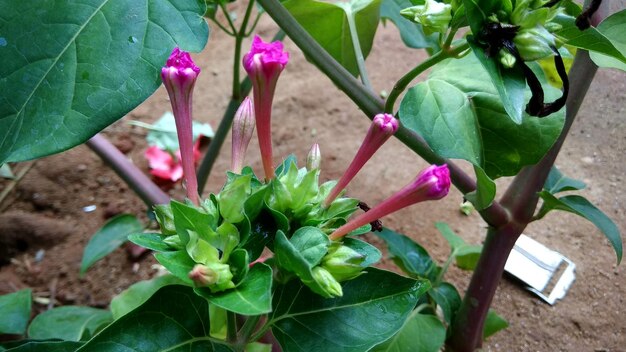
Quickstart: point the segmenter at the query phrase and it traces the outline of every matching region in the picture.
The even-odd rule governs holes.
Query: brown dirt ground
[[[91,235],[111,216],[121,212],[134,214],[145,220],[146,207],[110,169],[84,145],[67,152],[38,160],[0,206],[0,259],[11,263],[0,267],[0,294],[31,286],[37,297],[53,297],[58,305],[77,304],[105,307],[112,297],[136,281],[155,275],[150,255],[136,262],[119,249],[99,262],[81,279],[78,274],[83,249]],[[626,351],[626,324],[623,319],[625,313],[626,277],[623,267],[618,268],[612,248],[595,227],[583,219],[564,213],[551,213],[543,222],[529,225],[526,233],[549,247],[562,253],[575,262],[577,278],[564,300],[551,307],[509,280],[502,280],[493,307],[510,322],[510,327],[485,343],[484,351]],[[276,161],[292,152],[302,161],[314,141],[322,146],[322,179],[338,178],[354,154],[368,126],[368,121],[356,107],[307,61],[293,43],[286,41],[292,59],[281,78],[276,93],[273,123]],[[601,208],[616,222],[622,233],[626,230],[624,182],[626,174],[626,121],[626,74],[613,70],[600,70],[557,162],[564,174],[586,181],[588,187],[584,195]],[[443,201],[420,204],[385,218],[385,225],[411,236],[425,247],[441,263],[450,250],[434,228],[434,221],[445,221],[470,243],[480,243],[485,233],[483,224],[477,213],[467,217],[459,213],[460,193],[455,190]],[[393,140],[384,146],[349,187],[350,195],[374,205],[410,180],[427,164],[397,141]],[[194,56],[203,71],[196,88],[195,118],[216,127],[230,92],[232,40],[220,32],[214,31],[204,52]],[[404,48],[394,26],[380,27],[367,63],[375,89],[389,91],[400,76],[424,57],[422,53]],[[165,90],[161,88],[143,104],[103,132],[140,167],[146,171],[144,131],[126,124],[131,119],[152,122],[170,108]],[[224,180],[230,157],[230,145],[227,141],[207,186],[207,191],[217,191]],[[464,291],[470,275],[453,267],[446,277]],[[258,172],[262,169],[254,139],[247,159]],[[260,22],[260,34],[267,40],[276,29],[267,17]],[[169,194],[180,199],[182,192],[178,184]],[[96,204],[96,211],[86,213],[81,208]],[[0,191],[11,183],[0,180]],[[36,252],[43,249],[44,257],[36,259]],[[13,165],[17,172],[28,164]],[[38,311],[45,309],[46,305],[36,305]],[[15,237],[16,229],[24,232]]]

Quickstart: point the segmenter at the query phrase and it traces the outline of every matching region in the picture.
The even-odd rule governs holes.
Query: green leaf
[[[383,20],[387,19],[393,22],[398,29],[402,40],[407,47],[418,49],[423,48],[438,48],[438,34],[432,34],[428,36],[423,33],[421,25],[413,22],[400,15],[400,10],[413,6],[410,0],[381,0],[380,16]]]
[[[208,39],[208,27],[202,16],[206,8],[202,2],[179,0],[84,0],[79,2],[27,2],[19,6],[7,1],[0,3],[0,32],[4,44],[0,53],[0,91],[4,93],[0,105],[0,162],[27,160],[63,151],[81,143],[125,115],[152,94],[161,85],[160,70],[175,45],[187,50],[200,51]]]
[[[584,182],[566,177],[560,172],[556,166],[553,166],[550,171],[543,188],[550,193],[554,194],[565,191],[579,190],[583,189],[587,186]]]
[[[490,179],[482,168],[474,166],[474,170],[476,175],[477,188],[475,191],[465,194],[464,197],[473,204],[475,208],[479,211],[485,209],[491,205],[496,195],[496,186],[494,181]]]
[[[455,258],[458,267],[465,270],[473,270],[475,267],[482,251],[482,246],[476,245],[468,245],[463,239],[453,232],[447,223],[441,222],[437,222],[435,225],[436,227],[450,245],[451,247],[451,252],[450,256]]]
[[[624,33],[626,33],[626,10],[623,10],[608,17],[600,23],[596,29],[604,36],[609,39],[616,49],[620,51],[623,56],[626,56],[626,39],[624,39]],[[591,58],[598,66],[602,67],[617,68],[626,71],[626,63],[615,58],[598,53],[594,51],[590,53]]]
[[[433,299],[442,310],[444,314],[444,319],[449,326],[454,320],[456,314],[462,303],[461,297],[456,288],[451,284],[447,282],[444,282],[439,285],[435,287],[428,291],[428,295]]]
[[[616,14],[616,17],[606,24],[603,31],[598,28],[590,27],[582,31],[575,25],[575,18],[570,16],[562,15],[556,17],[554,21],[564,27],[554,34],[564,39],[568,45],[598,53],[613,59],[620,63],[621,67],[626,64],[626,58],[620,50],[624,51],[623,32],[624,25],[623,22],[624,16],[623,11]],[[619,38],[617,47],[604,33],[605,32],[612,38]]]
[[[372,349],[371,352],[403,352],[408,351],[431,352],[439,352],[444,343],[446,336],[446,329],[439,319],[433,315],[420,314],[415,311],[406,321],[398,333],[388,340]]]
[[[241,175],[225,186],[218,196],[219,200],[219,210],[221,215],[230,223],[238,223],[244,219],[244,203],[251,190],[251,185],[252,175]]]
[[[250,270],[240,285],[233,289],[216,293],[211,293],[210,290],[203,288],[196,288],[196,292],[207,299],[211,304],[236,313],[244,315],[254,315],[267,314],[272,310],[271,303],[272,277],[272,270],[268,265],[261,263],[256,263]]]
[[[164,242],[164,238],[161,234],[155,233],[137,233],[135,234],[131,234],[128,236],[128,240],[133,243],[148,249],[161,252],[164,251],[171,251],[172,249],[168,244]]]
[[[563,210],[580,216],[590,221],[604,234],[611,244],[616,252],[618,264],[621,262],[623,249],[621,236],[618,228],[610,218],[599,209],[592,204],[584,197],[576,195],[570,195],[558,198],[546,191],[541,191],[539,194],[544,202],[536,218],[540,219],[551,210]]]
[[[245,350],[247,352],[271,352],[272,350],[272,345],[270,344],[266,344],[257,342],[253,342],[246,345]]]
[[[44,312],[36,316],[29,326],[28,331],[29,338],[42,340],[51,339],[57,339],[69,341],[77,341],[89,339],[104,326],[110,323],[113,319],[110,311],[83,306],[61,306]]]
[[[374,246],[366,242],[353,238],[345,237],[343,241],[343,245],[350,248],[354,250],[365,257],[365,259],[361,264],[360,262],[360,266],[364,268],[368,267],[378,262],[382,257],[382,253]]]
[[[487,19],[491,14],[496,13],[501,6],[501,1],[497,0],[463,0],[463,4],[465,8],[466,15],[471,29],[474,34],[480,33]]]
[[[32,293],[31,289],[24,289],[16,292],[0,296],[0,315],[3,319],[0,319],[0,334],[17,334],[22,335],[26,330],[27,324],[30,319],[32,298],[31,297]]]
[[[170,204],[174,218],[174,223],[176,231],[180,238],[183,245],[187,245],[190,240],[189,230],[197,232],[200,237],[204,238],[208,236],[208,231],[209,225],[212,221],[213,217],[199,208],[172,200]]]
[[[377,236],[383,239],[386,243],[390,254],[396,264],[400,266],[403,271],[412,276],[426,278],[433,280],[437,277],[439,270],[436,264],[424,248],[406,236],[392,231],[387,228],[383,228],[383,231],[373,233]]]
[[[129,234],[141,231],[143,227],[141,223],[135,216],[128,214],[120,214],[107,221],[104,226],[93,235],[85,248],[81,264],[80,271],[81,276],[96,262],[112,252],[126,242]]]
[[[130,312],[144,303],[156,292],[162,287],[170,285],[179,285],[184,283],[180,279],[172,275],[164,275],[148,280],[140,281],[135,283],[112,299],[110,306],[112,316],[116,320]]]
[[[483,331],[483,339],[487,339],[489,337],[502,330],[507,328],[510,324],[504,318],[500,316],[494,311],[490,309],[485,320]]]
[[[112,323],[77,351],[115,352],[120,351],[153,352],[181,350],[192,351],[232,351],[223,342],[209,337],[210,328],[208,303],[205,299],[196,295],[191,287],[181,286],[166,286],[157,291],[150,299],[138,308]]]
[[[285,7],[308,33],[336,60],[351,73],[356,77],[359,73],[355,54],[348,23],[348,15],[340,3],[331,3],[309,0],[290,0],[283,3]],[[369,54],[378,25],[380,0],[354,0],[345,5],[351,7],[351,11],[355,17],[355,23],[362,53],[365,59]]]
[[[328,251],[328,247],[330,243],[329,237],[316,227],[302,227],[295,232],[289,240],[292,245],[309,265],[313,267],[320,263],[321,260]]]
[[[335,352],[364,351],[390,338],[401,326],[414,307],[418,299],[430,286],[427,282],[409,279],[380,269],[370,268],[366,273],[342,284],[344,296],[338,298],[326,299],[312,292],[296,281],[292,281],[285,286],[280,286],[274,294],[274,311],[270,317],[273,333],[285,352],[331,351]]]
[[[188,253],[184,250],[179,250],[181,251],[156,253],[154,256],[160,264],[164,266],[167,270],[175,276],[182,280],[185,284],[193,284],[192,280],[188,276],[189,273],[193,268],[196,263],[190,258]]]
[[[38,342],[32,341],[34,342],[28,342],[15,347],[7,349],[6,352],[61,352],[74,351],[83,345],[83,342],[65,341],[46,341]]]
[[[461,59],[451,59],[438,64],[431,73],[429,79],[410,89],[402,100],[399,113],[401,122],[408,128],[421,135],[435,152],[444,157],[464,159],[483,169],[489,178],[494,179],[503,176],[516,175],[523,166],[534,164],[540,160],[558,137],[564,122],[564,112],[560,111],[544,118],[537,118],[524,114],[521,124],[517,124],[509,118],[500,100],[500,95],[494,87],[487,73],[474,55],[468,55]],[[544,83],[544,87],[547,101],[560,96],[560,91]],[[545,81],[540,73],[540,80]]]
[[[147,124],[137,121],[131,121],[130,124],[149,129],[148,133],[146,136],[146,140],[150,146],[156,146],[160,149],[174,153],[179,149],[178,139],[174,115],[170,112],[166,112],[154,125]],[[200,135],[210,138],[214,137],[214,131],[208,123],[202,123],[195,121],[192,122],[193,138],[195,142]]]
[[[517,124],[521,124],[525,107],[525,98],[526,82],[523,71],[520,65],[516,65],[512,68],[506,68],[499,64],[492,58],[486,56],[484,49],[476,45],[473,40],[469,40],[470,45],[474,54],[478,59],[489,76],[499,95],[503,106],[509,117]]]

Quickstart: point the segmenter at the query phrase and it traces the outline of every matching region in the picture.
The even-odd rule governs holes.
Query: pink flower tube
[[[180,50],[177,46],[172,52],[161,72],[161,77],[169,95],[175,119],[180,149],[183,172],[184,182],[188,198],[195,204],[199,205],[198,188],[194,164],[193,149],[192,118],[191,114],[192,108],[192,96],[193,90],[197,77],[200,72],[200,68],[196,66],[188,53]]]
[[[276,83],[280,74],[288,62],[289,58],[289,54],[283,50],[283,44],[279,41],[268,43],[263,42],[259,36],[254,37],[251,49],[243,58],[243,65],[249,76],[252,82],[256,120],[257,132],[265,175],[266,180],[271,180],[274,176],[272,157],[271,124],[271,110]]]
[[[251,100],[247,97],[246,97],[236,112],[233,123],[232,132],[231,167],[231,171],[238,174],[242,171],[246,151],[255,128],[255,117]]]
[[[397,130],[399,126],[398,120],[393,116],[389,114],[377,114],[374,118],[365,138],[351,163],[337,184],[329,194],[324,202],[324,206],[327,208],[356,175],[364,165],[373,155]]]
[[[354,230],[360,227],[415,203],[431,200],[435,200],[440,199],[447,195],[450,187],[450,180],[449,171],[446,165],[439,166],[433,165],[419,173],[415,180],[390,197],[386,199],[370,210],[358,216],[336,230],[330,236],[330,240],[336,240],[344,236]]]

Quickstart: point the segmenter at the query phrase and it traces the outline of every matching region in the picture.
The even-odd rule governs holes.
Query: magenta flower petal
[[[182,166],[187,196],[194,204],[199,204],[197,179],[195,171],[193,145],[192,122],[192,96],[195,83],[200,70],[195,64],[188,53],[175,48],[162,69],[161,73],[162,79],[169,95],[174,114],[181,155]]]
[[[330,240],[336,240],[356,229],[360,227],[408,206],[424,201],[440,199],[447,195],[450,187],[450,174],[447,165],[438,166],[433,165],[419,173],[415,180],[390,197],[386,199],[370,210],[358,216],[336,230],[330,236]]]
[[[289,54],[283,50],[283,45],[279,40],[272,43],[265,43],[257,36],[255,36],[250,51],[243,58],[243,66],[252,81],[257,133],[266,180],[272,179],[274,175],[272,156],[271,125],[271,110],[276,83],[280,74],[289,60]]]
[[[341,178],[327,197],[324,204],[327,208],[356,175],[364,165],[374,154],[397,130],[399,126],[399,121],[393,115],[387,114],[377,114],[374,118],[372,123],[357,153]]]

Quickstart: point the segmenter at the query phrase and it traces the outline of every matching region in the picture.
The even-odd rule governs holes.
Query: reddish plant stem
[[[483,250],[460,309],[452,327],[452,333],[448,343],[449,349],[456,352],[471,352],[482,346],[482,340],[484,323],[503,272],[506,261],[517,239],[532,218],[538,203],[538,193],[541,189],[574,121],[586,93],[597,70],[597,66],[591,61],[588,52],[579,49],[569,74],[571,89],[566,104],[566,121],[558,139],[541,161],[535,165],[524,168],[514,179],[500,201],[503,208],[509,211],[511,219],[506,225],[497,228],[490,227],[484,245]],[[601,8],[592,19],[593,26],[597,25],[606,15],[609,1],[605,0]]]
[[[126,156],[122,153],[104,137],[100,134],[97,134],[86,142],[87,146],[95,152],[107,165],[113,169],[146,204],[150,207],[157,204],[164,204],[169,203],[170,197],[157,186],[140,170],[132,163],[128,160]]]

